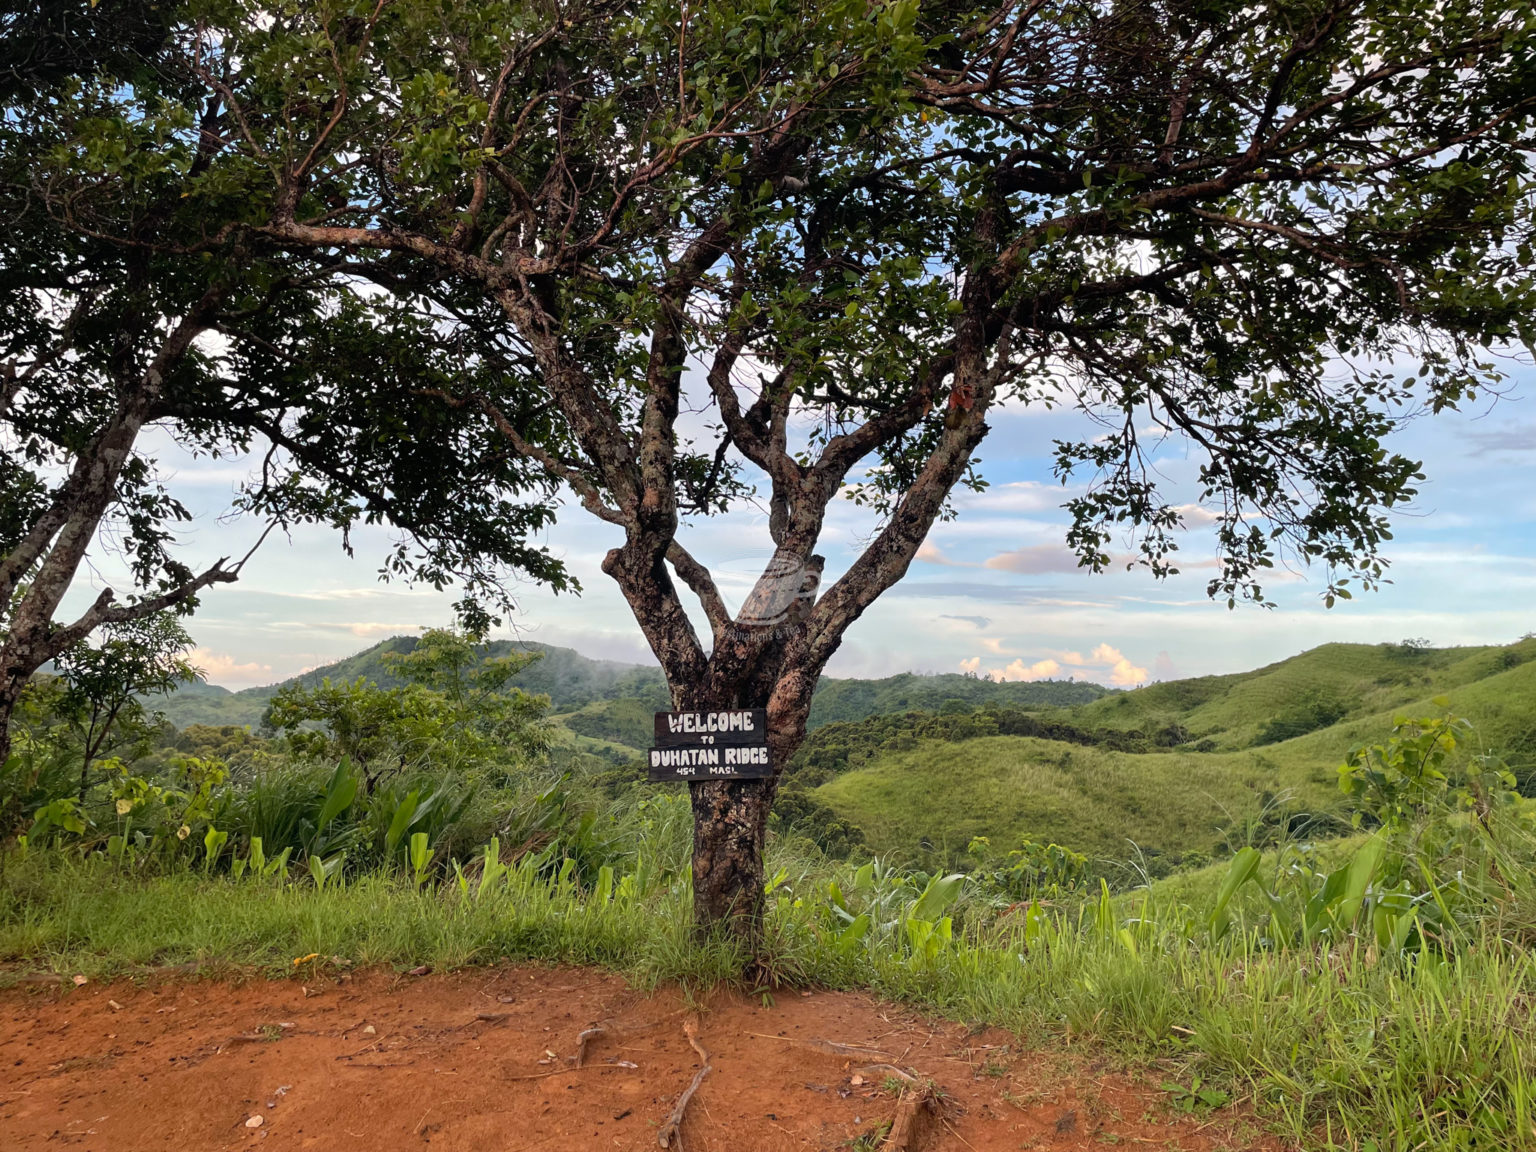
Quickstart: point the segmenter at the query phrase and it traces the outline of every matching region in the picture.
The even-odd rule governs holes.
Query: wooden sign
[[[649,780],[654,781],[697,781],[715,779],[758,779],[771,777],[772,769],[767,742],[766,709],[736,709],[713,711],[661,712],[655,714],[655,746],[648,753]]]

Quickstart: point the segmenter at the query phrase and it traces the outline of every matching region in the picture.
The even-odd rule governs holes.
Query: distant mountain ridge
[[[526,691],[548,695],[555,714],[577,713],[573,729],[609,738],[616,723],[638,747],[642,737],[635,716],[669,708],[669,695],[660,668],[588,657],[573,649],[528,641],[500,641],[489,644],[491,656],[533,651],[543,655],[511,681]],[[971,708],[991,703],[1026,708],[1070,707],[1092,702],[1112,692],[1096,684],[1076,681],[998,682],[967,675],[905,673],[879,680],[824,677],[818,687],[809,722],[811,727],[904,710],[937,710],[952,702]],[[317,685],[326,678],[336,681],[365,677],[386,688],[404,683],[383,659],[386,654],[411,652],[418,638],[397,635],[346,658],[274,684],[235,691],[201,682],[185,685],[169,697],[150,702],[180,729],[192,724],[257,726],[271,698],[286,684]],[[621,717],[609,715],[622,700]]]
[[[236,691],[200,682],[185,685],[169,697],[152,703],[179,729],[192,724],[257,726],[268,704],[280,689],[290,684],[319,685],[323,680],[350,681],[362,676],[386,688],[405,684],[384,659],[385,654],[410,652],[416,647],[417,637],[397,635],[339,661],[312,669],[279,683]],[[660,669],[585,656],[572,649],[532,641],[491,641],[489,655],[500,656],[532,651],[543,654],[512,681],[525,691],[549,695],[555,712],[569,711],[604,699],[637,698],[665,709],[667,695]]]

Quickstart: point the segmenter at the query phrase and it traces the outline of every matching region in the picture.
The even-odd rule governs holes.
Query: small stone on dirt
[[[407,975],[414,976],[423,976],[429,974],[432,970],[431,966],[427,965],[421,965],[409,970]]]
[[[245,1127],[253,1129],[259,1128],[265,1123],[263,1115],[258,1114],[250,1117],[245,1121]]]
[[[362,1030],[365,1035],[375,1035],[377,1030],[374,1025],[367,1025]]]
[[[89,979],[82,974],[77,974],[72,978],[75,986],[83,986],[89,983]]]
[[[108,1003],[111,1008],[115,1010],[121,1010],[123,1006],[113,999],[109,999]]]

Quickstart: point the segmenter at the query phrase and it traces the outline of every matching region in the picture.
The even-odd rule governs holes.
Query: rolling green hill
[[[1438,696],[1476,725],[1481,745],[1506,757],[1529,792],[1536,792],[1536,638],[1505,646],[1434,649],[1414,644],[1326,645],[1251,672],[1162,683],[1124,693],[1074,682],[996,683],[971,677],[904,674],[881,680],[823,679],[813,706],[812,730],[787,783],[801,810],[856,825],[871,848],[885,852],[956,857],[977,834],[1004,850],[1023,838],[1056,842],[1099,856],[1123,859],[1136,847],[1171,862],[1245,840],[1256,825],[1338,810],[1336,771],[1352,744],[1385,738],[1396,714],[1434,714]],[[522,644],[545,654],[518,677],[520,687],[552,696],[553,711],[577,748],[617,761],[651,743],[652,713],[668,703],[656,669],[588,659],[569,649]],[[175,724],[256,724],[276,686],[237,692],[194,684],[173,696],[164,708]],[[385,685],[395,683],[382,656],[414,646],[414,638],[398,637],[299,678],[305,682],[366,675]]]
[[[1148,730],[1177,724],[1188,730],[1191,740],[1211,739],[1218,750],[1230,750],[1302,735],[1307,728],[1325,728],[1340,721],[1374,716],[1480,682],[1536,659],[1535,639],[1504,646],[1437,649],[1400,644],[1328,644],[1251,672],[1160,683],[1093,702],[1072,711],[1072,721],[1085,726]]]
[[[1136,847],[1174,859],[1244,838],[1269,806],[1271,821],[1338,810],[1337,769],[1355,743],[1386,738],[1396,715],[1430,715],[1440,711],[1438,697],[1475,724],[1480,747],[1505,756],[1529,792],[1536,783],[1536,639],[1507,646],[1434,650],[1396,645],[1328,645],[1249,673],[1153,685],[1039,717],[1060,725],[1068,739],[986,734],[1001,713],[976,712],[980,734],[914,735],[937,723],[914,716],[909,734],[866,725],[869,746],[848,750],[853,731],[829,729],[812,737],[800,755],[812,797],[860,828],[875,850],[955,856],[977,834],[1004,848],[1023,838],[1057,842],[1091,854],[1124,858]],[[1183,741],[1175,747],[1155,747],[1172,731]]]
[[[1094,856],[1126,858],[1138,847],[1175,858],[1194,850],[1212,852],[1223,839],[1220,830],[1258,809],[1260,796],[1293,793],[1302,806],[1329,805],[1333,773],[1300,761],[1286,762],[1253,753],[1125,753],[1024,737],[995,736],[956,743],[925,741],[912,750],[885,754],[868,767],[847,772],[815,790],[815,796],[862,830],[876,851],[931,851],[953,859],[975,836],[985,836],[1001,849],[1027,838],[1042,843],[1055,841]]]
[[[971,675],[953,674],[922,675],[909,672],[878,680],[821,678],[813,702],[807,726],[813,730],[829,723],[855,721],[866,717],[915,710],[938,711],[944,708],[998,706],[1026,709],[1067,708],[1119,694],[1099,685],[1082,681],[996,681]]]

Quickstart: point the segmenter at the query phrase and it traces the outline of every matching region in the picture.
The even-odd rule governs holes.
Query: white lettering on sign
[[[721,762],[721,749],[717,747],[701,748],[655,749],[650,751],[650,765],[655,768],[676,768],[700,766],[718,766]]]
[[[755,765],[768,763],[768,750],[766,746],[745,746],[743,747],[729,747],[725,749],[725,764],[730,765]]]
[[[749,710],[736,710],[713,712],[686,712],[669,714],[667,720],[670,733],[683,733],[751,732],[755,730],[753,713]]]

